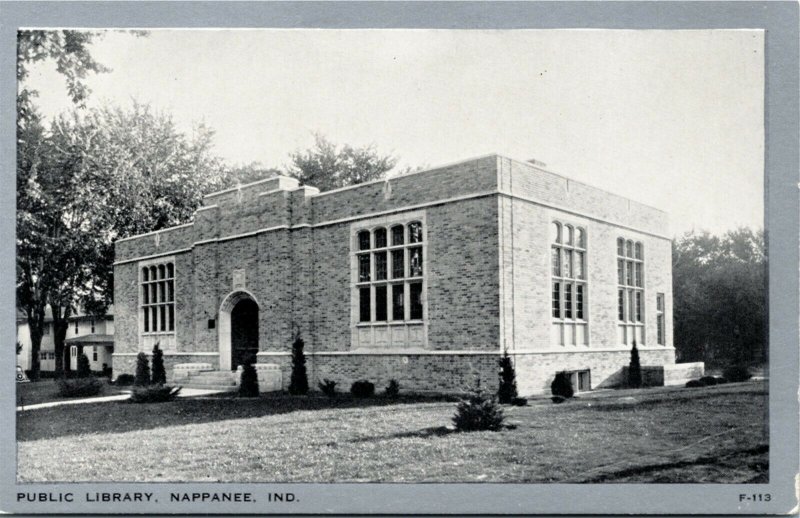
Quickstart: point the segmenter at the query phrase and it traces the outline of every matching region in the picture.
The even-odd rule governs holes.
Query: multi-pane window
[[[641,242],[636,242],[619,237],[617,241],[617,269],[618,291],[618,339],[619,343],[631,345],[635,341],[639,344],[644,344],[644,284],[643,277],[644,265],[643,246]]]
[[[98,359],[98,355],[97,346],[93,346],[92,351],[92,358],[95,363]]]
[[[173,262],[156,263],[141,267],[141,305],[143,328],[144,333],[174,332],[175,324],[175,275]]]
[[[657,343],[660,345],[665,345],[665,308],[664,293],[657,293],[656,298],[656,309],[657,331]]]
[[[421,320],[423,316],[423,242],[422,223],[417,221],[406,224],[397,224],[390,227],[380,227],[358,231],[356,260],[357,268],[357,287],[359,299],[359,322],[401,322],[413,320]]]
[[[552,341],[559,345],[583,345],[587,343],[586,321],[587,317],[587,287],[586,234],[583,228],[559,222],[552,222],[551,255],[552,293]]]

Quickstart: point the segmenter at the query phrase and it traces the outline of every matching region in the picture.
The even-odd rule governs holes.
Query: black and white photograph
[[[731,495],[722,508],[757,514],[771,505],[775,475],[770,403],[775,356],[771,278],[766,109],[768,54],[763,26],[648,30],[576,27],[499,29],[334,27],[182,27],[57,25],[16,26],[16,191],[8,218],[15,240],[16,377],[12,456],[14,510],[77,504],[87,512],[179,512],[169,504],[193,504],[198,512],[283,512],[302,512],[315,496],[292,488],[355,486],[358,492],[458,486],[464,492],[576,484],[585,489],[728,487]],[[363,510],[414,512],[396,502]],[[313,512],[358,512],[343,503]],[[537,513],[536,506],[519,504],[512,512]],[[798,295],[796,277],[781,288]]]

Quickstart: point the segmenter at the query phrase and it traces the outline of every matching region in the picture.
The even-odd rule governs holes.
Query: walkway
[[[87,404],[127,400],[130,396],[130,392],[118,395],[57,401],[34,404],[21,406],[17,406],[16,411],[27,411],[64,405]],[[177,397],[191,397],[204,396],[219,393],[224,391],[187,388],[183,388]]]

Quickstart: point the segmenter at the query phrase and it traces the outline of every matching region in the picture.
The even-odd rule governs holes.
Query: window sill
[[[367,322],[360,322],[356,324],[356,327],[374,327],[378,326],[382,327],[391,326],[416,325],[422,325],[426,323],[424,320],[411,320],[407,321],[389,321]]]

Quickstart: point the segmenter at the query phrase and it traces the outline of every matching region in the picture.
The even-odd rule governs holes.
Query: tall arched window
[[[425,268],[425,235],[423,222],[413,218],[409,220],[360,229],[355,232],[355,283],[354,296],[357,300],[357,313],[355,321],[354,345],[363,347],[376,346],[389,346],[398,347],[423,345],[423,330],[425,317],[424,298]]]
[[[635,340],[637,344],[644,344],[644,261],[643,246],[641,242],[619,237],[617,242],[618,316],[618,343],[632,345]]]
[[[588,319],[587,300],[588,291],[587,282],[586,247],[586,234],[584,229],[555,221],[552,225],[551,237],[552,307],[552,315],[551,342],[556,345],[584,345],[588,343],[587,323]]]

